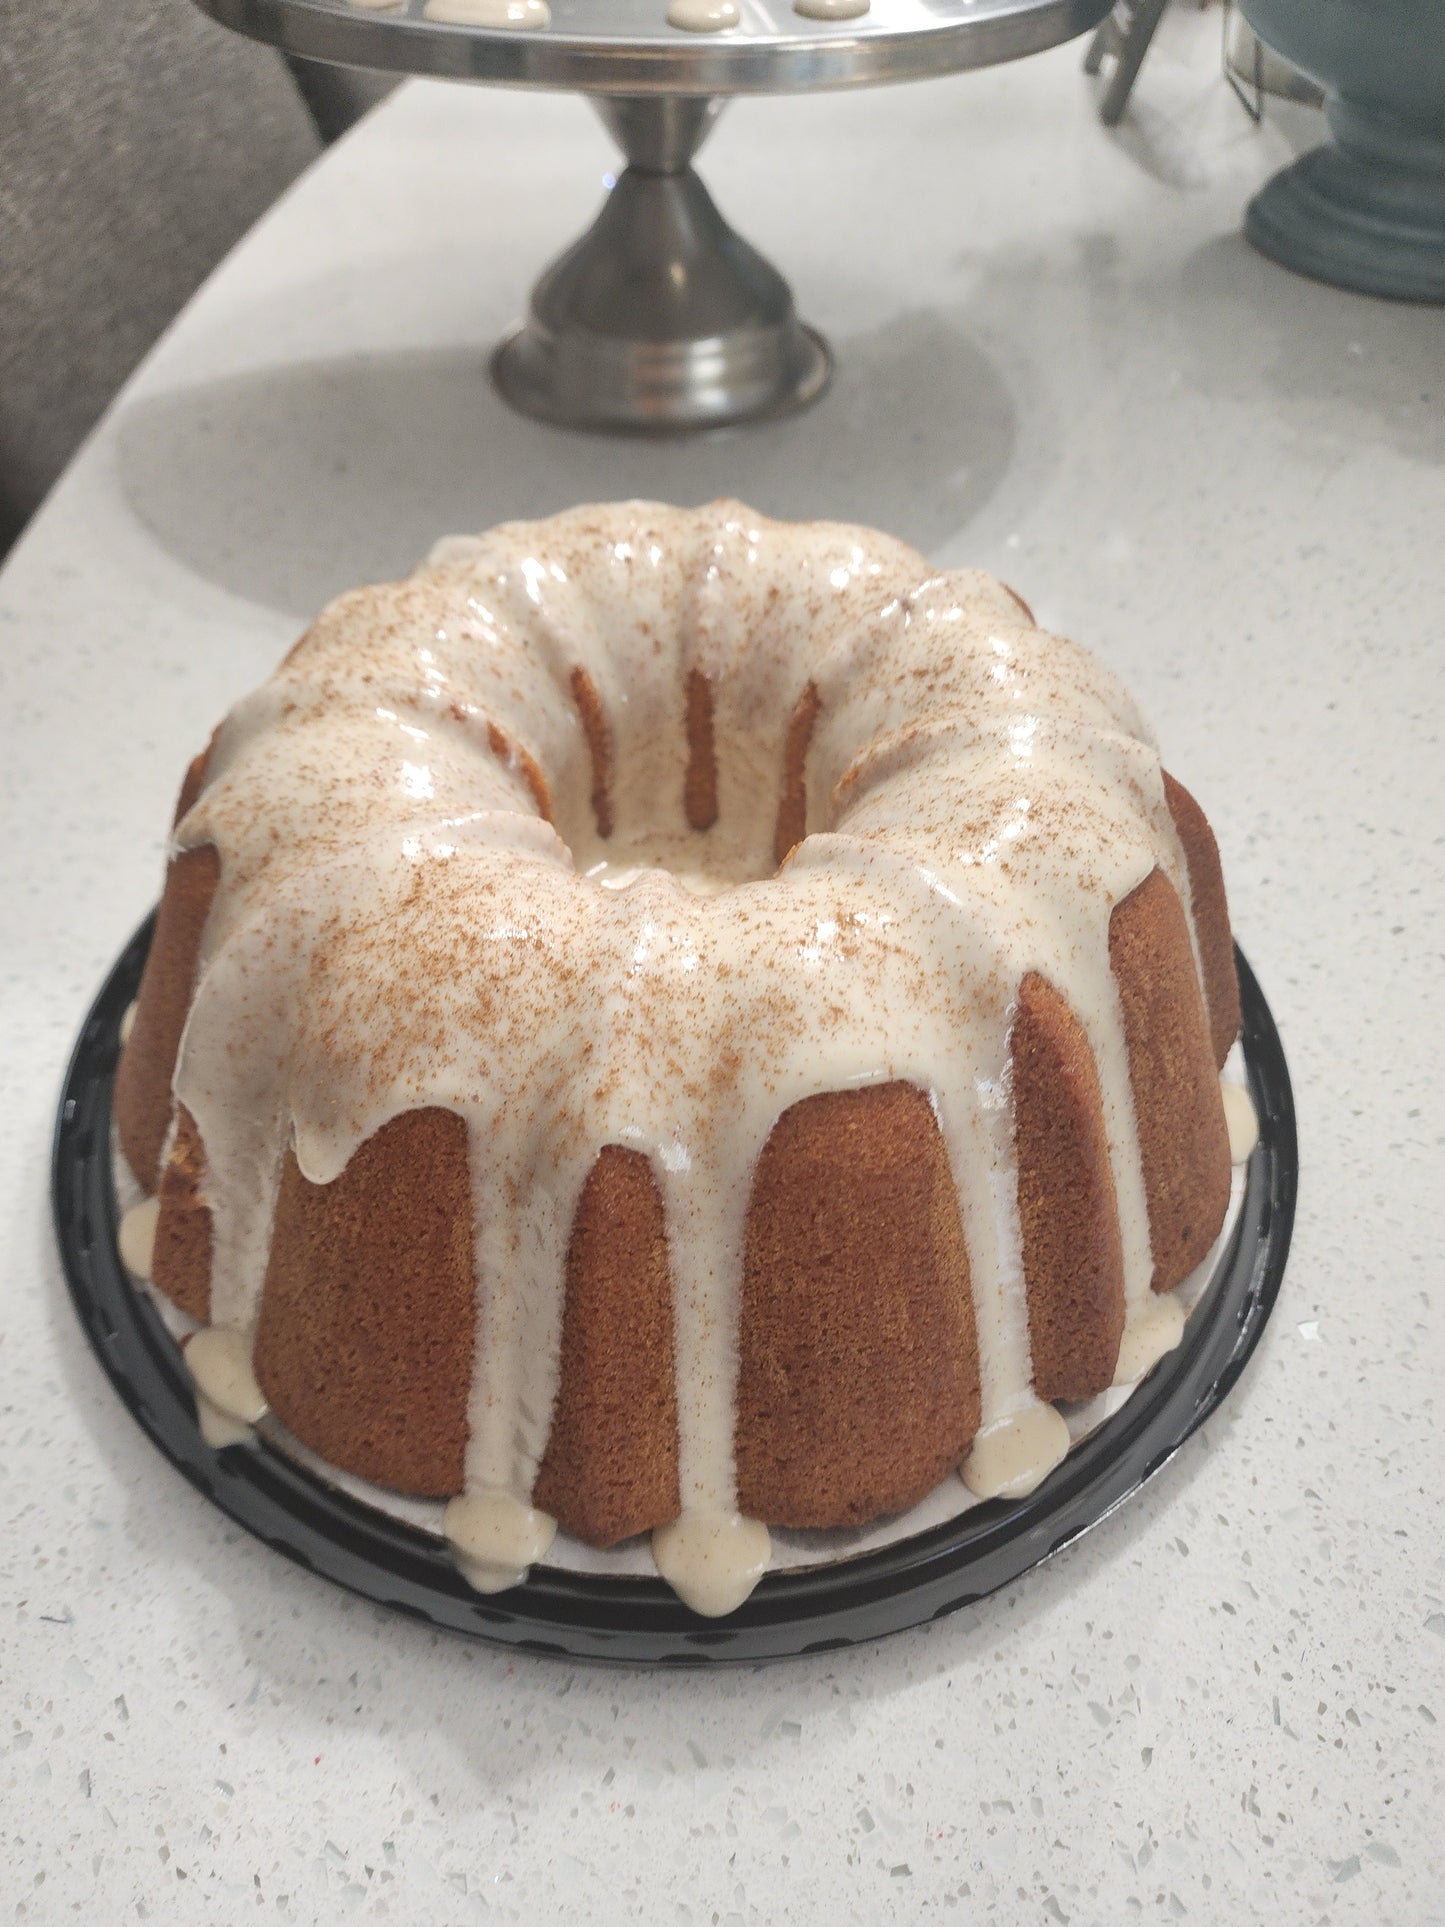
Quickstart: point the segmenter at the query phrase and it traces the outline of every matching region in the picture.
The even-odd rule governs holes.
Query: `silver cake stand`
[[[826,388],[832,361],[823,338],[800,322],[785,278],[726,223],[691,163],[729,96],[811,91],[925,78],[1027,56],[1092,28],[1109,10],[1111,0],[875,0],[861,17],[817,20],[796,13],[791,0],[737,0],[738,24],[722,32],[691,32],[667,24],[668,0],[552,0],[546,25],[492,29],[425,18],[425,0],[404,0],[383,12],[345,0],[197,0],[216,21],[296,55],[347,65],[469,81],[579,91],[591,97],[628,162],[591,229],[541,275],[525,322],[499,346],[491,366],[500,393],[525,414],[574,428],[666,433],[769,418],[806,405]],[[510,0],[512,16],[547,15],[537,0]]]

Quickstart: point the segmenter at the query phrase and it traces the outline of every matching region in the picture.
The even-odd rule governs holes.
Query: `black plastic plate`
[[[1255,977],[1236,950],[1243,1005],[1243,1051],[1260,1129],[1235,1230],[1180,1345],[1112,1418],[1078,1446],[1032,1496],[1020,1502],[993,1501],[906,1540],[824,1566],[770,1573],[740,1610],[720,1622],[700,1619],[657,1578],[605,1577],[540,1568],[510,1593],[482,1598],[461,1581],[443,1544],[336,1489],[264,1443],[212,1451],[200,1437],[188,1374],[151,1301],[130,1282],[116,1251],[118,1212],[111,1161],[111,1104],[121,1018],[136,992],[153,926],[149,919],[125,947],[87,1017],[65,1079],[53,1151],[53,1210],[60,1251],[77,1315],[104,1369],[141,1426],[198,1490],[273,1549],[355,1593],[446,1630],[543,1654],[618,1663],[749,1663],[846,1647],[945,1616],[1009,1584],[1099,1522],[1157,1473],[1234,1386],[1277,1300],[1291,1233],[1299,1168],[1290,1081],[1277,1032]]]

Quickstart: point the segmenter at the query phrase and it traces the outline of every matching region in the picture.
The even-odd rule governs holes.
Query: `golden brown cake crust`
[[[274,1411],[301,1441],[332,1463],[367,1479],[418,1495],[448,1497],[462,1489],[475,1314],[473,1222],[465,1121],[455,1113],[430,1107],[395,1116],[362,1145],[339,1178],[322,1186],[307,1181],[289,1150],[282,1175],[255,1349],[255,1373]]]
[[[206,845],[177,854],[169,864],[150,951],[137,997],[134,1024],[117,1070],[114,1105],[120,1145],[136,1178],[148,1192],[155,1192],[172,1115],[172,1079],[180,1038],[187,1015],[204,928],[219,883],[220,863],[215,847]]]
[[[711,680],[695,667],[689,673],[686,685],[685,727],[688,750],[683,799],[686,820],[694,830],[705,831],[712,827],[718,816],[718,779],[714,725],[714,695]]]
[[[1230,1195],[1230,1153],[1216,1064],[1183,907],[1163,872],[1157,869],[1113,910],[1110,927],[1110,958],[1122,1005],[1154,1261],[1154,1291],[1172,1290],[1205,1258],[1223,1223]]]
[[[152,1264],[152,1281],[169,1300],[200,1323],[209,1321],[212,1249],[210,1212],[203,1193],[204,1153],[194,1119],[183,1106],[176,1112],[176,1131],[159,1184],[159,1211]]]
[[[1237,973],[1222,870],[1216,840],[1202,809],[1191,794],[1166,772],[1161,771],[1167,803],[1186,858],[1195,933],[1198,942],[1216,1066],[1221,1068],[1240,1029],[1241,1013]]]
[[[1022,979],[1011,1041],[1020,1209],[1035,1390],[1042,1399],[1084,1399],[1112,1384],[1125,1318],[1124,1270],[1115,1191],[1095,1064],[1084,1030],[1060,993],[1036,972]]]
[[[197,800],[203,787],[210,758],[220,732],[218,727],[212,734],[205,749],[191,760],[184,775],[173,817],[173,827],[178,826]]]
[[[494,722],[488,722],[487,730],[489,748],[499,760],[518,769],[527,785],[540,816],[547,822],[552,822],[552,802],[547,782],[538,764],[524,746],[516,743]],[[468,719],[460,705],[452,704],[451,712],[456,720],[465,723]]]
[[[594,1545],[605,1546],[675,1518],[680,1508],[672,1300],[663,1205],[648,1158],[636,1151],[613,1145],[603,1148],[588,1178],[575,1215],[568,1252],[559,1385],[549,1440],[534,1488],[533,1503],[556,1518],[563,1529]]]
[[[134,1175],[148,1193],[155,1193],[160,1177],[160,1165],[172,1117],[171,1085],[180,1037],[188,1010],[205,922],[219,882],[219,856],[213,848],[178,855],[169,862],[151,944],[136,1001],[134,1024],[117,1069],[113,1108],[121,1147]],[[173,815],[173,826],[178,825],[199,797],[219,730],[215,730],[205,748],[187,766]]]
[[[766,1143],[755,1172],[745,1246],[736,1429],[738,1501],[743,1512],[768,1524],[799,1527],[856,1523],[908,1508],[962,1461],[979,1423],[978,1358],[966,1252],[947,1155],[927,1097],[913,1086],[897,1083],[811,1097],[783,1112]]]
[[[821,701],[815,684],[810,681],[803,690],[790,720],[784,747],[784,762],[774,840],[774,860],[780,867],[791,851],[806,836],[806,761],[816,723],[821,711]]]
[[[604,839],[610,837],[613,828],[612,785],[612,739],[610,727],[594,682],[586,670],[578,666],[571,671],[570,688],[588,746],[592,773],[591,804],[598,836]]]

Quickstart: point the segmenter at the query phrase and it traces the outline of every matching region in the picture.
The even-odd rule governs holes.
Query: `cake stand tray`
[[[920,79],[1027,56],[1096,26],[1111,0],[874,0],[852,18],[810,19],[785,0],[722,0],[732,10],[728,30],[696,32],[669,23],[669,0],[514,0],[509,7],[517,26],[485,27],[427,15],[458,10],[449,0],[196,0],[218,22],[298,56],[395,72],[582,92],[592,98],[627,161],[593,227],[546,271],[533,291],[527,318],[497,349],[491,368],[498,390],[518,411],[561,426],[638,433],[674,432],[776,417],[816,400],[827,386],[832,361],[821,335],[801,323],[784,277],[727,224],[691,163],[729,96],[779,94]],[[841,0],[799,0],[812,11]]]
[[[549,22],[539,29],[489,28],[425,18],[423,0],[406,0],[385,11],[353,4],[353,0],[196,0],[205,13],[229,28],[305,57],[354,66],[444,78],[616,95],[659,94],[682,95],[780,94],[921,79],[999,63],[1036,53],[1090,29],[1109,11],[1108,0],[872,0],[862,16],[819,21],[797,13],[790,0],[740,0],[741,19],[735,29],[711,33],[687,32],[667,24],[668,0],[551,0]]]
[[[201,1439],[189,1374],[151,1299],[132,1283],[118,1256],[111,1113],[121,1020],[136,992],[153,928],[149,919],[124,948],[85,1020],[65,1078],[55,1132],[52,1173],[54,1221],[67,1282],[83,1329],[108,1377],[143,1429],[197,1490],[248,1531],[322,1578],[441,1629],[522,1650],[578,1660],[688,1665],[762,1661],[843,1648],[944,1617],[1018,1579],[1110,1514],[1164,1466],[1235,1385],[1276,1302],[1290,1239],[1299,1170],[1292,1094],[1279,1036],[1257,981],[1238,951],[1245,1068],[1260,1128],[1234,1230],[1176,1351],[1024,1501],[978,1504],[958,1518],[874,1551],[766,1576],[746,1603],[725,1620],[701,1620],[658,1578],[597,1576],[542,1566],[511,1592],[483,1598],[460,1579],[444,1541],[355,1499],[261,1440],[215,1452]]]

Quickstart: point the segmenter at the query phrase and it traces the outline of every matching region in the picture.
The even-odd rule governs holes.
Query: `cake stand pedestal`
[[[497,350],[492,375],[503,396],[523,413],[570,426],[625,430],[690,428],[782,414],[819,396],[832,370],[823,339],[800,323],[789,286],[775,268],[728,225],[690,162],[724,105],[720,97],[611,96],[595,103],[628,161],[590,231],[545,272],[532,292],[529,317]]]
[[[628,163],[591,229],[540,277],[525,320],[499,347],[491,364],[497,388],[522,413],[567,427],[639,433],[680,431],[773,418],[816,400],[827,385],[832,360],[821,336],[800,322],[785,278],[727,224],[691,163],[728,98],[919,79],[1022,57],[1090,29],[1108,12],[1110,0],[876,0],[857,18],[806,19],[786,0],[742,0],[740,24],[717,34],[689,32],[667,25],[665,0],[555,0],[551,11],[516,0],[508,11],[546,24],[490,28],[426,18],[419,0],[383,12],[342,0],[197,0],[220,23],[299,55],[343,64],[473,81],[580,91],[591,96]]]

